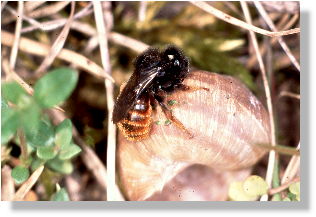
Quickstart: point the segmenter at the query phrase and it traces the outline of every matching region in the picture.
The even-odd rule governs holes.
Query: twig
[[[102,78],[106,78],[113,82],[114,82],[114,79],[109,75],[103,73],[103,69],[101,67],[91,60],[73,51],[66,49],[62,49],[60,53],[58,54],[57,58],[58,58],[76,65],[80,68],[88,72],[97,77]],[[48,55],[50,47],[50,46],[45,44],[39,43],[29,39],[22,37],[21,36],[19,47],[20,50],[28,53],[40,56],[44,56]],[[13,42],[13,36],[12,34],[5,31],[1,31],[1,43],[4,45],[8,46],[12,46]]]
[[[291,29],[285,31],[273,32],[259,28],[248,23],[246,23],[219,10],[213,7],[205,2],[198,2],[200,1],[195,2],[191,1],[192,4],[213,15],[220,19],[224,20],[224,21],[240,27],[246,29],[250,31],[256,32],[266,36],[275,37],[281,36],[298,33],[300,32],[300,28]]]
[[[112,121],[112,115],[114,106],[113,91],[114,87],[113,84],[106,80],[105,79],[106,95],[107,99],[108,119],[108,126],[107,149],[107,166],[108,172],[107,181],[108,185],[107,190],[107,201],[119,201],[123,199],[119,191],[116,187],[116,180],[115,182],[116,174],[115,170],[116,162],[116,127]],[[93,2],[96,23],[98,34],[99,43],[101,55],[101,60],[106,74],[111,74],[110,61],[107,38],[107,29],[104,20],[104,16],[101,4],[101,2]]]
[[[25,3],[25,11],[29,12],[28,13],[37,8],[46,2],[44,1],[29,1]]]
[[[286,91],[281,91],[280,96],[281,97],[286,96],[300,100],[300,95],[298,94],[293,93]]]
[[[15,192],[14,181],[11,175],[11,169],[8,165],[4,165],[2,169],[1,170],[1,200],[4,201],[12,201],[14,197]]]
[[[145,1],[140,1],[139,4],[138,16],[138,20],[139,22],[143,22],[145,20],[146,16],[147,2]]]
[[[2,11],[6,5],[7,3],[7,1],[2,1],[1,6],[1,13]]]
[[[296,14],[290,19],[291,20],[286,22],[285,26],[283,26],[283,20],[281,20],[278,26],[279,26],[279,29],[285,30],[291,28],[294,23],[296,22],[300,15]],[[257,60],[256,56],[252,56],[249,60],[246,67],[248,68],[252,68],[256,62]],[[260,49],[261,56],[262,55],[264,55],[267,49],[265,46],[261,46]],[[271,45],[273,45],[277,42],[277,38],[272,38],[271,43]]]
[[[138,53],[140,53],[147,49],[150,46],[142,42],[132,38],[126,36],[118,33],[112,32],[109,35],[109,40],[113,41],[115,43],[123,46],[133,50]]]
[[[271,95],[270,89],[265,69],[263,62],[262,57],[260,54],[257,40],[255,35],[254,32],[249,30],[250,35],[251,39],[259,64],[262,77],[264,85],[265,92],[267,105],[268,109],[271,133],[271,145],[274,146],[276,145],[275,133],[275,129],[273,115],[273,111]],[[271,186],[275,162],[276,154],[273,150],[269,152],[269,159],[267,172],[266,177],[266,182],[268,183],[269,189]],[[251,24],[251,17],[249,12],[248,7],[246,2],[241,1],[241,6],[246,19],[247,23]],[[261,200],[267,200],[267,195],[263,195],[265,196],[262,196]]]
[[[292,157],[285,171],[281,181],[281,184],[283,184],[287,182],[295,177],[299,169],[300,165],[300,156],[292,156]],[[297,150],[301,149],[300,148],[300,142],[297,147]]]
[[[31,18],[27,16],[24,16],[23,19],[24,19],[33,25],[28,27],[22,28],[21,32],[24,33],[33,31],[39,29],[43,31],[51,31],[61,27],[65,25],[67,21],[67,19],[63,19],[65,18],[50,21],[42,22],[43,23],[38,22],[34,19]],[[75,20],[88,15],[93,11],[91,9],[92,3],[89,3],[87,6],[78,12],[73,16],[73,20]],[[75,21],[71,23],[71,28],[76,27]]]
[[[18,129],[17,134],[19,138],[20,142],[21,153],[21,157],[22,163],[26,163],[25,162],[28,158],[28,154],[26,140],[24,132],[20,129]]]
[[[276,31],[278,31],[273,22],[270,18],[269,16],[263,7],[260,2],[256,1],[254,1],[254,3],[262,17],[263,17],[266,23],[267,23],[271,30]],[[278,37],[278,41],[285,52],[293,64],[297,69],[299,72],[300,70],[300,66],[296,59],[293,55],[292,53],[284,41],[282,37]]]
[[[42,174],[44,167],[45,166],[42,166],[40,167],[34,171],[32,175],[30,176],[28,180],[24,182],[20,188],[19,188],[14,197],[14,201],[21,201],[30,190],[36,182],[41,174]]]
[[[273,195],[281,192],[288,188],[290,185],[296,182],[299,182],[300,181],[300,177],[297,177],[293,179],[292,180],[287,182],[276,188],[269,189],[268,193],[269,195]]]
[[[46,6],[42,7],[36,10],[27,13],[27,17],[28,16],[32,18],[39,18],[52,15],[55,14],[61,10],[71,2],[69,1],[62,1]],[[2,21],[3,26],[4,25],[7,24],[11,22],[15,19],[14,15],[13,17],[4,17]]]
[[[22,25],[23,7],[23,1],[19,1],[18,4],[18,14],[17,18],[15,31],[14,40],[11,51],[10,60],[10,68],[13,70],[15,66],[18,51],[19,41],[20,43],[21,29]]]
[[[36,73],[42,73],[48,69],[62,49],[64,45],[66,40],[69,33],[71,23],[72,23],[75,10],[75,2],[72,1],[71,4],[71,10],[69,18],[66,23],[64,27],[54,42],[50,49],[49,53],[44,59],[41,64],[36,71]]]

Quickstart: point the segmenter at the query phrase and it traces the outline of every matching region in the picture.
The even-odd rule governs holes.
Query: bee
[[[181,83],[188,76],[189,70],[189,60],[180,49],[174,46],[168,46],[165,50],[161,51],[155,48],[149,48],[137,57],[134,63],[135,70],[116,100],[113,112],[112,120],[123,134],[125,138],[131,141],[139,141],[144,139],[149,136],[152,124],[152,120],[151,116],[153,111],[153,106],[159,104],[166,117],[179,128],[192,137],[191,133],[187,130],[181,122],[175,118],[164,102],[165,96],[170,93],[178,89],[189,90],[190,88]]]

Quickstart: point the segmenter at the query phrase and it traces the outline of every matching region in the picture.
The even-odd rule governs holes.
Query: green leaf
[[[62,188],[56,192],[52,197],[52,201],[68,201],[70,200],[67,192],[65,188]]]
[[[287,197],[286,197],[281,201],[291,201],[291,199]]]
[[[54,158],[57,154],[56,147],[50,146],[46,146],[42,147],[38,147],[36,153],[39,158],[43,160],[49,160]]]
[[[12,171],[11,174],[11,175],[16,183],[19,184],[20,184],[27,180],[29,176],[29,170],[27,168],[20,166],[15,167]]]
[[[60,151],[59,155],[59,159],[63,160],[67,160],[70,159],[76,155],[81,152],[81,148],[78,146],[74,144],[71,144],[71,145],[67,147]]]
[[[68,98],[74,89],[76,85],[78,80],[78,76],[77,72],[69,68],[60,68],[51,71],[43,77],[35,84],[34,89],[34,96],[37,102],[42,106],[46,108],[52,107],[59,104]]]
[[[55,140],[55,144],[61,148],[61,150],[62,150],[67,147],[68,147],[72,139],[72,124],[70,120],[68,119],[66,119],[56,127]]]
[[[11,82],[7,83],[3,83],[2,86],[1,91],[2,89],[2,95],[6,100],[11,102],[15,104],[18,104],[21,99],[21,97],[26,96],[27,96],[27,94],[26,92],[18,83],[14,82]]]
[[[14,110],[8,107],[2,107],[1,112],[1,144],[4,144],[8,142],[12,137],[15,133],[18,127],[18,119],[17,112]]]
[[[18,112],[18,118],[20,125],[23,129],[26,135],[28,134],[32,134],[35,132],[37,132],[39,127],[40,123],[41,110],[39,106],[32,100],[29,105],[22,108],[18,108],[17,114]]]
[[[244,183],[242,182],[232,182],[229,187],[229,193],[228,191],[229,197],[230,199],[234,201],[253,201],[257,200],[258,197],[256,196],[250,195],[245,192],[243,186]]]
[[[54,160],[49,160],[47,163],[48,167],[49,167],[55,171],[64,174],[68,174],[72,173],[73,169],[73,165],[72,165],[71,161],[66,160],[64,161],[57,158],[52,159]]]
[[[40,167],[40,166],[44,165],[46,161],[35,157],[36,158],[32,161],[31,166],[31,170],[34,171]]]
[[[263,178],[259,176],[254,175],[249,177],[244,181],[243,186],[244,191],[249,195],[254,196],[260,196],[266,194],[268,189],[268,185]]]
[[[300,195],[300,182],[296,182],[294,183],[289,186],[289,190],[292,194],[299,195]]]
[[[32,129],[26,135],[27,141],[31,146],[36,147],[50,146],[53,144],[54,140],[54,132],[53,128],[50,123],[42,120],[39,122],[39,126],[36,130]]]

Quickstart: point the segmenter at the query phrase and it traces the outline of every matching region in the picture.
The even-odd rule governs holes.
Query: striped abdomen
[[[148,136],[150,132],[152,120],[151,118],[152,108],[150,104],[150,101],[148,97],[143,97],[139,99],[138,99],[136,103],[133,107],[128,113],[128,116],[122,120],[118,123],[118,126],[120,130],[127,139],[131,141],[138,141],[148,137]]]

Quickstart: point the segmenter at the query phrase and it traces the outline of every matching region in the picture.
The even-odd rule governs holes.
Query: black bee
[[[151,127],[152,121],[151,115],[152,111],[152,106],[158,102],[168,119],[180,128],[190,134],[185,128],[182,123],[175,118],[164,103],[164,98],[166,93],[170,93],[177,89],[187,90],[189,88],[182,84],[182,83],[189,73],[189,59],[183,54],[181,50],[174,46],[169,46],[161,52],[155,48],[150,48],[138,56],[134,64],[135,70],[128,82],[121,92],[116,101],[114,108],[112,121],[119,126],[119,128],[123,134],[128,140],[137,141],[144,139],[149,135]]]

